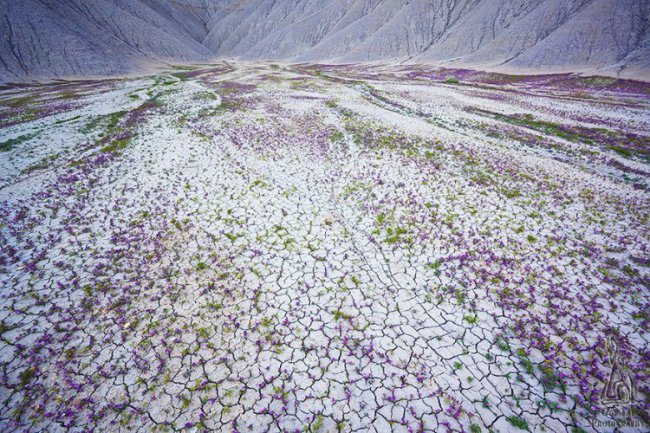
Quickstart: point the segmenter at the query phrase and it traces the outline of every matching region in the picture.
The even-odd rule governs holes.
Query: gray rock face
[[[171,2],[163,7],[151,8],[149,4],[158,3],[153,0],[0,0],[0,81],[19,81],[31,78],[46,78],[117,75],[137,70],[149,63],[160,63],[164,61],[198,61],[211,57],[211,52],[192,36],[200,37],[205,31],[205,24],[201,21],[202,9],[193,7],[189,0],[182,2]]]
[[[436,64],[453,67],[468,67],[509,72],[586,72],[650,79],[650,0],[220,0],[0,0],[0,81],[20,81],[28,79],[121,74],[142,69],[151,64],[204,61],[220,57],[297,62],[332,62],[391,61]]]

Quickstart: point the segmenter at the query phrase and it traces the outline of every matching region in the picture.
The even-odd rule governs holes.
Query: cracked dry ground
[[[628,422],[628,431],[648,431],[648,331],[649,93],[644,86],[626,88],[598,81],[571,83],[445,81],[418,69],[290,68],[271,65],[221,64],[139,78],[5,88],[0,94],[0,288],[0,430],[5,431],[445,432],[514,431],[580,432],[613,430],[611,422]],[[627,419],[607,413],[605,386],[618,358],[619,390],[633,393]]]

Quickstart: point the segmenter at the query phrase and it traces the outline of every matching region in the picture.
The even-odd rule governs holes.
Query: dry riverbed
[[[529,78],[434,70],[421,67],[288,66],[223,63],[199,69],[185,68],[141,78],[6,87],[0,91],[0,431],[10,431],[446,432],[565,432],[612,431],[617,422],[630,431],[647,431],[649,422],[650,312],[650,85],[605,79],[556,76]]]

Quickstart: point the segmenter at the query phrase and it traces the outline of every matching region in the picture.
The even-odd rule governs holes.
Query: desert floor
[[[650,85],[597,78],[488,76],[459,71],[432,71],[424,67],[298,66],[221,63],[199,68],[180,68],[146,77],[4,87],[0,94],[0,430],[4,431],[444,432],[515,431],[577,432],[613,430],[617,422],[629,431],[648,431],[650,371]]]

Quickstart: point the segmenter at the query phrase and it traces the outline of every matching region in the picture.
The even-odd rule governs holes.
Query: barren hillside
[[[342,63],[377,61],[419,63],[513,72],[583,72],[643,79],[650,77],[650,43],[649,28],[650,4],[649,0],[462,0],[169,0],[165,2],[150,0],[0,0],[0,81],[9,82],[36,79],[117,75],[144,70],[153,65],[204,62],[226,57],[254,60]]]

